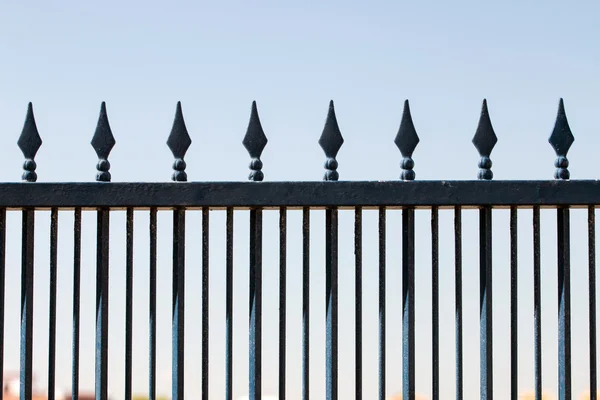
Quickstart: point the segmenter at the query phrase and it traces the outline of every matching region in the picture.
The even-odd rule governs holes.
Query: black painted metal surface
[[[94,183],[38,183],[31,185],[16,183],[0,183],[0,207],[12,209],[31,207],[46,209],[53,207],[94,209],[99,207],[148,209],[152,207],[167,209],[182,207],[197,209],[204,207],[224,209],[228,207],[247,209],[252,207],[273,208],[285,207],[298,208],[306,207],[321,208],[335,206],[348,209],[360,206],[367,208],[413,206],[427,208],[434,206],[452,208],[457,205],[468,207],[490,206],[495,207],[525,206],[530,207],[537,205],[551,207],[562,205],[585,208],[591,204],[600,206],[600,181],[595,180],[557,181],[387,181],[378,182],[350,181],[333,183],[327,182],[262,182],[258,184],[251,182],[190,182],[185,184],[177,183],[113,183],[109,185]]]
[[[401,179],[406,181],[410,181],[414,180],[416,175],[413,170],[414,166],[414,162],[412,158],[412,155],[416,147],[420,140],[416,132],[410,111],[408,100],[405,100],[404,109],[401,122],[400,127],[395,139],[395,143],[399,149],[403,157],[400,165],[402,170]]]
[[[102,102],[101,109],[95,132],[91,142],[91,144],[95,151],[98,157],[96,181],[103,182],[111,182],[110,164],[108,160],[109,155],[116,142],[109,124],[105,102]]]
[[[97,228],[96,273],[96,331],[95,354],[95,398],[99,400],[108,400],[108,347],[109,277],[109,233],[110,211],[105,208],[97,210]]]
[[[184,157],[192,142],[187,129],[183,116],[181,103],[177,102],[176,112],[171,132],[167,140],[167,145],[171,151],[174,157],[172,180],[178,182],[187,181],[186,164]]]
[[[54,207],[51,211],[50,242],[50,259],[49,306],[49,322],[48,345],[48,386],[47,390],[48,394],[48,400],[55,400],[56,364],[56,309],[57,275],[58,237],[58,210]]]
[[[209,208],[203,208],[202,213],[202,301],[202,352],[202,362],[201,371],[202,381],[201,379],[202,400],[209,400],[209,334],[210,330],[209,323],[209,272]]]
[[[455,368],[455,380],[456,400],[462,400],[464,391],[463,388],[463,311],[462,302],[462,211],[460,206],[456,206],[454,212],[454,236],[455,258],[454,262],[455,278]]]
[[[264,174],[262,171],[263,164],[260,157],[268,141],[264,133],[259,117],[257,109],[256,102],[252,103],[251,115],[248,127],[242,143],[251,157],[251,161],[249,167],[251,171],[248,178],[251,181],[262,181],[264,178]]]
[[[302,258],[302,347],[302,400],[309,400],[310,380],[310,209],[306,207],[303,210],[302,237],[303,235]]]
[[[33,285],[34,281],[33,277],[34,271],[34,225],[35,211],[32,209],[26,209],[22,211],[22,252],[21,275],[21,320],[20,343],[20,400],[32,400],[32,376],[33,372],[32,368],[33,346]]]
[[[72,400],[78,400],[79,396],[79,368],[80,358],[79,354],[80,350],[80,295],[81,289],[80,285],[81,279],[81,217],[82,213],[80,208],[76,208],[74,212],[74,225],[73,229],[74,233],[73,276],[73,307],[72,314],[73,318],[72,331],[72,371],[71,384]]]
[[[323,179],[326,181],[338,181],[339,177],[339,173],[337,172],[338,164],[336,157],[344,141],[339,128],[335,112],[333,101],[330,101],[329,109],[325,125],[321,136],[319,140],[319,144],[324,151],[327,158],[325,165],[326,172]]]
[[[249,400],[261,400],[262,396],[262,290],[262,209],[254,209],[250,211],[250,239],[249,286],[249,366]]]
[[[363,349],[362,342],[363,321],[362,314],[362,279],[363,271],[362,248],[363,242],[362,237],[363,233],[362,222],[362,209],[356,206],[355,213],[354,233],[355,259],[355,390],[356,400],[362,400],[362,393],[363,385],[362,381],[363,367],[363,360],[362,353]]]
[[[25,161],[23,165],[24,173],[23,171],[22,180],[26,182],[37,182],[37,175],[35,171],[37,166],[34,160],[36,154],[42,144],[42,141],[38,131],[34,116],[32,103],[29,102],[25,123],[21,134],[17,143],[22,152],[25,157]]]
[[[472,141],[480,157],[477,181],[415,181],[413,154],[419,140],[407,100],[394,142],[402,154],[400,181],[339,182],[337,155],[343,142],[332,100],[319,143],[326,156],[324,182],[265,182],[261,156],[268,142],[254,101],[243,144],[251,157],[249,182],[187,182],[185,155],[192,143],[179,102],[167,144],[174,157],[172,181],[168,183],[111,183],[109,155],[116,142],[107,117],[106,104],[102,103],[92,145],[98,157],[96,183],[37,183],[35,157],[42,144],[30,103],[18,145],[24,156],[22,183],[0,183],[0,368],[4,365],[4,306],[6,223],[6,210],[22,212],[20,395],[22,400],[32,399],[33,349],[34,239],[36,210],[50,210],[50,243],[48,317],[48,398],[53,400],[56,377],[56,317],[57,285],[60,275],[58,263],[58,216],[60,211],[74,209],[72,362],[72,399],[79,399],[80,306],[82,211],[94,211],[97,215],[95,393],[98,400],[108,400],[109,224],[112,210],[126,209],[124,399],[131,400],[133,360],[134,210],[149,209],[149,398],[157,399],[157,214],[165,210],[173,213],[172,399],[184,400],[184,345],[186,210],[202,210],[202,259],[200,388],[202,399],[211,399],[209,380],[211,368],[210,297],[209,219],[213,209],[226,210],[225,279],[225,399],[234,400],[234,359],[234,211],[248,212],[250,219],[249,273],[248,392],[251,400],[261,400],[263,376],[262,308],[263,212],[279,211],[279,257],[278,366],[277,380],[279,400],[289,395],[288,376],[296,368],[288,368],[288,345],[287,286],[301,283],[288,281],[287,250],[289,209],[302,210],[302,305],[301,365],[300,375],[302,400],[309,400],[311,376],[310,363],[310,267],[325,269],[325,392],[316,395],[332,400],[338,399],[338,354],[346,349],[338,348],[338,312],[347,305],[338,304],[339,281],[338,214],[347,210],[354,213],[354,362],[354,387],[356,400],[373,394],[363,394],[363,374],[376,373],[363,369],[363,274],[379,271],[378,398],[385,399],[390,381],[401,386],[404,400],[414,400],[416,391],[415,336],[416,285],[415,270],[421,263],[415,251],[415,216],[419,209],[431,210],[431,385],[432,399],[438,400],[441,396],[440,333],[440,274],[440,214],[445,209],[454,210],[455,379],[456,400],[471,396],[464,381],[463,334],[463,262],[462,211],[466,207],[479,209],[480,350],[480,399],[492,400],[494,394],[493,307],[508,307],[510,318],[510,365],[509,398],[516,400],[519,392],[518,334],[519,302],[517,279],[519,274],[517,225],[519,209],[533,207],[533,326],[535,399],[542,399],[541,250],[540,208],[557,210],[558,330],[558,399],[571,399],[570,209],[579,207],[588,211],[589,387],[592,399],[596,399],[597,378],[596,331],[595,208],[600,202],[600,180],[570,180],[567,154],[574,140],[561,98],[550,142],[556,154],[554,181],[493,181],[491,154],[498,139],[491,123],[487,103],[484,99],[478,126]],[[386,282],[386,227],[389,209],[402,209],[402,259],[391,262],[389,268],[402,268],[402,336],[402,360],[402,380],[389,366],[385,353],[391,337],[386,337],[386,293],[398,289],[399,282]],[[510,275],[510,302],[504,306],[492,303],[492,217],[494,208],[509,208]],[[378,269],[363,265],[363,210],[378,209]],[[325,209],[325,260],[311,267],[310,214],[313,209]],[[393,309],[392,319],[401,315]]]
[[[184,208],[179,208],[173,211],[173,271],[172,278],[173,282],[172,301],[172,400],[184,400],[184,328],[185,316],[184,312],[185,308],[185,221],[186,217]]]

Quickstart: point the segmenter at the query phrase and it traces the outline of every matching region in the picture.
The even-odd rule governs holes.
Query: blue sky
[[[102,100],[107,102],[108,114],[117,143],[110,157],[113,181],[168,181],[173,158],[165,144],[178,100],[182,101],[184,115],[193,143],[186,157],[189,180],[245,180],[249,157],[241,144],[252,100],[256,100],[268,143],[263,156],[265,180],[321,180],[325,158],[317,143],[331,98],[335,101],[338,120],[345,142],[338,156],[341,180],[398,180],[400,155],[393,143],[405,98],[410,100],[414,122],[421,141],[414,154],[417,179],[475,179],[478,156],[471,143],[483,98],[488,98],[490,114],[499,141],[492,155],[495,179],[552,179],[555,155],[546,141],[554,122],[559,98],[563,96],[575,141],[569,156],[572,179],[597,178],[597,122],[600,52],[597,45],[600,5],[596,2],[410,2],[217,2],[19,2],[7,0],[0,3],[0,142],[0,180],[19,181],[23,159],[16,145],[28,102],[32,101],[43,144],[37,156],[39,181],[93,181],[96,157],[90,144]],[[465,213],[466,284],[465,328],[473,345],[466,348],[466,398],[478,397],[476,215]],[[146,390],[147,308],[147,215],[139,212],[136,216],[135,358],[134,389]],[[122,319],[124,240],[124,216],[113,216],[111,308],[111,394],[122,397]],[[216,337],[211,348],[213,396],[222,394],[223,270],[223,215],[212,216],[211,269],[211,323]],[[400,390],[399,314],[392,311],[401,303],[393,282],[400,283],[399,214],[390,211],[388,257],[388,392]],[[61,215],[59,295],[59,346],[60,386],[69,386],[72,215]],[[428,212],[418,215],[417,282],[420,355],[417,390],[429,394]],[[236,284],[241,290],[236,299],[236,395],[245,394],[247,279],[247,214],[236,213]],[[531,211],[520,213],[521,298],[523,302],[520,331],[522,338],[521,388],[532,388],[531,313]],[[553,215],[544,213],[545,311],[545,387],[555,388],[555,265]],[[169,394],[170,219],[167,213],[159,218],[162,289],[159,314],[159,389]],[[300,215],[290,214],[290,394],[299,390],[299,321]],[[441,215],[442,251],[442,327],[451,333],[442,343],[443,371],[453,371],[453,295],[451,215]],[[46,252],[48,215],[40,213],[36,241],[36,372],[45,380]],[[500,339],[507,334],[507,237],[507,213],[496,212],[495,250],[495,321]],[[265,217],[265,254],[273,254],[265,263],[265,344],[273,345],[276,335],[277,252],[275,215]],[[10,214],[7,283],[7,318],[18,318],[19,216]],[[351,332],[353,324],[353,261],[351,237],[341,238],[341,262],[348,265],[340,277],[341,324]],[[93,387],[93,282],[84,282],[83,358],[82,387]],[[376,270],[365,269],[366,322],[373,325],[365,331],[367,371],[376,367]],[[314,213],[313,300],[315,321],[323,318],[322,213]],[[201,252],[196,245],[188,247],[188,338],[199,334],[199,274],[194,264]],[[584,289],[586,261],[585,215],[573,212],[573,284]],[[585,362],[586,292],[573,289],[574,327],[582,339],[574,341],[574,362]],[[507,340],[496,340],[496,393],[505,399],[508,379]],[[90,280],[94,270],[94,215],[84,216],[84,257]],[[314,395],[322,388],[322,324],[314,322]],[[376,215],[365,216],[365,257],[376,266]],[[188,395],[198,394],[199,346],[189,343]],[[265,351],[265,393],[275,393],[276,382],[266,377],[276,373],[276,347]],[[16,368],[18,326],[7,326],[7,366]],[[341,382],[352,380],[352,353],[341,355]],[[574,367],[575,394],[585,389],[587,364]],[[188,242],[198,241],[199,215],[190,212]],[[375,374],[366,374],[365,391],[376,393]],[[442,383],[449,399],[454,391],[451,372]],[[341,349],[352,349],[350,332],[341,339]],[[340,216],[343,232],[351,227],[352,216]],[[351,384],[340,388],[341,396],[353,393]]]

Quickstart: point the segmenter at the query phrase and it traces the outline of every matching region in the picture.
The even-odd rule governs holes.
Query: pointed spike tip
[[[245,136],[242,141],[243,146],[245,147],[252,159],[259,159],[268,141],[267,137],[264,133],[257,109],[256,101],[252,102],[250,119],[248,125]],[[261,169],[258,167],[257,171]]]
[[[103,100],[101,104],[101,108],[95,132],[90,143],[93,147],[99,159],[107,159],[110,152],[116,143],[115,139],[112,133],[106,110],[106,104]]]
[[[335,158],[344,141],[339,128],[335,112],[333,100],[331,100],[324,127],[318,142],[328,158]]]
[[[403,117],[405,114],[409,117],[411,116],[410,109],[410,107],[408,99],[406,99],[404,103]]]
[[[472,140],[472,142],[479,153],[481,157],[489,157],[498,140],[493,128],[487,106],[487,101],[485,98],[483,101],[481,113],[476,132]]]
[[[566,114],[564,104],[563,98],[561,98],[559,99],[559,103],[558,114],[560,115],[564,115]]]
[[[181,101],[178,101],[171,131],[167,140],[167,145],[176,159],[183,159],[192,142],[187,129],[182,111]]]
[[[408,100],[405,100],[400,126],[396,135],[394,142],[404,158],[411,158],[414,151],[420,140],[416,131],[413,123]]]
[[[18,145],[26,159],[31,159],[33,160],[37,152],[42,145],[42,141],[38,131],[33,111],[32,103],[30,102],[28,105],[26,116],[22,131],[17,141]]]
[[[557,156],[566,158],[567,154],[575,139],[571,131],[566,114],[562,97],[559,102],[559,106],[554,128],[548,140],[554,149]],[[565,166],[563,167],[556,167],[559,168],[568,168]]]
[[[35,120],[33,111],[33,107],[32,102],[29,102],[28,105],[26,115],[26,121],[29,120],[33,120],[34,125],[35,124]]]

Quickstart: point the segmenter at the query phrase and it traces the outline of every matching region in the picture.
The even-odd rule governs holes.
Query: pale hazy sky
[[[597,178],[600,50],[598,46],[600,3],[591,1],[415,2],[306,1],[302,3],[265,1],[181,2],[24,2],[0,1],[0,149],[0,181],[19,181],[23,159],[16,145],[28,102],[32,100],[43,145],[37,157],[39,181],[93,181],[96,157],[90,144],[101,102],[106,100],[109,118],[117,143],[110,157],[114,181],[169,181],[172,157],[165,143],[179,99],[193,142],[187,156],[189,180],[246,180],[249,157],[241,144],[252,100],[256,100],[269,142],[263,156],[265,180],[321,180],[325,158],[317,143],[331,98],[346,142],[338,156],[341,180],[398,180],[400,155],[393,143],[405,98],[410,99],[414,122],[421,139],[414,156],[417,179],[475,179],[479,157],[471,144],[483,97],[488,99],[491,118],[499,140],[492,156],[495,179],[552,179],[554,155],[546,140],[554,124],[559,97],[563,97],[576,140],[569,155],[572,179]],[[508,397],[508,214],[502,210],[495,215],[494,246],[495,390],[498,398]],[[476,212],[464,215],[465,398],[476,399],[478,392],[478,284]],[[587,316],[585,214],[573,211],[573,393],[582,392],[587,384]],[[224,374],[224,215],[218,212],[211,216],[211,398],[222,398]],[[340,398],[351,398],[353,387],[353,273],[352,216],[341,213],[340,221]],[[429,211],[417,214],[417,391],[431,392]],[[113,215],[111,248],[110,391],[117,400],[123,395],[124,215]],[[265,214],[264,314],[264,394],[275,394],[277,389],[277,215]],[[441,329],[441,366],[443,399],[454,394],[453,269],[452,214],[442,212],[440,229]],[[192,212],[188,216],[187,323],[187,395],[196,399],[200,389],[200,333],[199,214]],[[300,214],[289,213],[288,397],[295,400],[300,390],[301,265]],[[370,211],[365,216],[364,331],[366,399],[376,394],[377,276],[376,215]],[[147,213],[136,213],[134,388],[137,393],[147,390]],[[388,393],[400,391],[400,215],[396,210],[388,218]],[[550,211],[543,213],[544,388],[556,388],[556,294],[555,219]],[[72,214],[66,211],[60,216],[58,362],[58,385],[69,389],[72,270]],[[312,224],[312,362],[314,398],[321,398],[324,382],[324,337],[323,212],[314,212]],[[235,396],[247,391],[247,213],[236,213]],[[520,388],[533,387],[531,256],[531,211],[520,213]],[[93,388],[95,217],[90,212],[84,216],[81,388]],[[170,215],[159,216],[159,392],[170,393]],[[8,220],[5,366],[18,369],[20,215],[10,214]],[[36,235],[35,370],[44,386],[46,374],[48,215],[40,212]]]

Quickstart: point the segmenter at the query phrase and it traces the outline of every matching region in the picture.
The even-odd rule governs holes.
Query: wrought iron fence
[[[226,399],[232,400],[233,372],[233,219],[236,208],[250,210],[249,324],[249,399],[261,399],[262,309],[262,230],[263,210],[279,211],[279,399],[286,398],[286,304],[287,210],[302,210],[302,399],[309,399],[310,298],[310,210],[325,209],[326,325],[326,399],[338,399],[338,209],[354,210],[355,282],[355,398],[363,399],[362,322],[362,216],[365,209],[378,209],[379,242],[379,398],[384,400],[386,380],[386,324],[385,295],[386,209],[402,209],[402,398],[415,399],[415,209],[431,210],[432,330],[432,399],[439,399],[439,241],[438,214],[441,209],[454,210],[456,346],[456,399],[463,399],[462,208],[479,208],[480,334],[480,398],[489,400],[493,397],[492,254],[492,209],[510,208],[510,398],[517,399],[518,368],[517,355],[517,215],[520,208],[533,208],[535,388],[536,399],[541,399],[542,379],[540,268],[540,208],[555,208],[557,218],[559,399],[571,399],[570,207],[586,208],[589,216],[589,349],[591,398],[596,399],[596,370],[595,206],[600,203],[600,182],[591,180],[569,180],[567,153],[574,140],[561,99],[555,125],[549,140],[556,153],[555,181],[493,181],[491,154],[497,141],[485,101],[473,142],[480,155],[478,181],[416,181],[412,154],[419,142],[407,101],[395,142],[402,155],[400,181],[378,182],[339,182],[337,155],[343,143],[332,101],[319,143],[326,156],[324,182],[263,182],[261,155],[267,143],[254,102],[249,124],[243,143],[251,158],[249,182],[187,182],[185,155],[191,143],[179,103],[167,143],[174,156],[172,183],[111,183],[109,155],[115,143],[104,102],[91,144],[98,155],[96,183],[37,183],[35,156],[42,143],[30,104],[18,144],[24,155],[22,183],[0,183],[0,371],[3,363],[6,224],[6,210],[22,210],[22,255],[20,365],[20,399],[32,399],[32,354],[34,235],[36,210],[51,210],[48,397],[53,400],[56,375],[56,305],[58,213],[74,211],[74,243],[72,377],[73,399],[77,399],[79,377],[81,230],[82,209],[97,211],[95,398],[107,400],[108,360],[109,230],[111,210],[126,209],[125,399],[131,399],[132,361],[133,210],[150,210],[150,303],[149,394],[156,399],[156,325],[157,211],[173,211],[172,398],[182,400],[184,392],[184,316],[186,209],[202,210],[202,352],[201,371],[202,399],[209,399],[209,218],[213,209],[226,210],[226,353]]]

